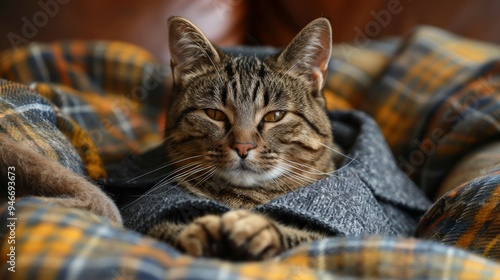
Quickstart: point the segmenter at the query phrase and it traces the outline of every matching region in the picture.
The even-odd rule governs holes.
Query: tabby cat
[[[166,155],[184,175],[177,183],[196,195],[218,201],[236,209],[221,215],[209,215],[198,218],[188,224],[165,222],[154,226],[148,234],[163,240],[194,256],[207,256],[232,259],[265,259],[304,242],[321,238],[323,234],[280,224],[263,215],[250,212],[251,208],[331,174],[335,170],[336,146],[333,142],[331,128],[325,109],[325,101],[322,93],[331,47],[331,28],[327,19],[317,19],[304,28],[280,54],[265,56],[244,54],[245,50],[228,53],[211,44],[198,28],[184,18],[172,17],[168,23],[171,64],[174,81],[174,90],[167,117],[166,134]],[[120,224],[122,219],[114,203],[98,187],[64,167],[54,160],[45,157],[7,135],[0,133],[0,182],[7,187],[8,166],[14,165],[16,169],[16,197],[35,195],[48,202],[70,207],[86,209]],[[8,191],[0,192],[0,200],[7,200]]]
[[[197,27],[187,20],[179,17],[171,17],[168,22],[169,44],[174,85],[173,95],[168,111],[166,129],[166,153],[177,169],[185,171],[183,178],[177,183],[196,195],[218,201],[235,209],[222,215],[209,215],[198,218],[188,224],[165,222],[152,228],[148,234],[172,244],[194,256],[204,256],[234,259],[238,258],[255,260],[268,258],[301,243],[321,238],[322,234],[283,225],[263,215],[254,213],[248,209],[320,179],[334,172],[334,146],[330,122],[327,117],[322,89],[324,85],[331,48],[331,28],[327,19],[320,18],[307,25],[282,52],[276,55],[260,56],[244,50],[231,52],[224,51],[212,44]]]

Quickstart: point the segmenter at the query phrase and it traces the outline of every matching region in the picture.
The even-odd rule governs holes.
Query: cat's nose
[[[239,142],[232,144],[232,148],[236,151],[240,158],[245,159],[247,156],[249,151],[255,148],[256,146],[252,143],[237,143]]]

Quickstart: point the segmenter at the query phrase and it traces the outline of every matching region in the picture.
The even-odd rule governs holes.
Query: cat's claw
[[[180,234],[178,240],[178,247],[187,253],[194,256],[213,257],[230,260],[259,260],[272,257],[280,253],[284,247],[278,227],[270,220],[264,216],[244,210],[236,210],[227,212],[221,216],[213,215],[208,215],[197,219],[187,226]]]

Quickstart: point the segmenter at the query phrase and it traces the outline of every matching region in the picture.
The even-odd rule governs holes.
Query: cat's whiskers
[[[205,155],[196,155],[187,158],[183,158],[181,157],[183,156],[177,157],[181,159],[174,161],[172,161],[155,169],[145,173],[133,178],[125,182],[128,183],[129,183],[143,177],[160,170],[176,164],[185,161],[190,160],[196,158],[202,157]]]
[[[146,195],[160,187],[164,186],[174,181],[178,178],[183,177],[193,171],[193,168],[197,168],[201,163],[202,162],[192,162],[178,168],[167,174],[149,190],[144,194]]]
[[[335,172],[338,172],[346,168],[354,162],[357,161],[356,157],[357,159],[358,154],[355,154],[354,157],[351,157],[329,146],[315,139],[310,139],[314,141],[315,141],[326,148],[346,158],[350,159],[350,161],[346,164],[342,166],[342,167],[335,170]]]
[[[292,174],[287,173],[283,175],[283,178],[287,179],[290,183],[292,183],[296,185],[295,187],[288,185],[290,190],[293,190],[301,186],[305,186],[313,182],[314,181],[308,181],[298,177]]]
[[[284,162],[280,163],[282,164],[289,167],[300,170],[301,172],[313,175],[323,175],[328,176],[332,174],[333,174],[334,171],[328,172],[323,172],[312,167],[308,165],[303,164],[285,159],[283,158],[282,160],[289,162],[291,164],[288,164]],[[307,168],[312,170],[313,171],[308,171],[301,168]]]
[[[176,180],[177,178],[187,176],[185,175],[190,175],[193,170],[192,168],[197,168],[195,167],[201,165],[202,161],[197,161],[199,162],[192,162],[180,167],[165,175],[165,177],[158,182],[156,184],[143,194],[142,193],[141,197],[150,195],[150,193]],[[121,207],[123,209],[127,208],[128,207],[133,204],[136,200],[133,201]],[[183,160],[179,160],[178,162],[182,161]]]
[[[356,156],[356,154],[354,158],[350,157],[347,155],[335,149],[334,148],[327,145],[318,140],[311,138],[311,140],[312,140],[324,147],[334,152],[335,153],[340,155],[353,161],[355,160]]]
[[[142,195],[140,196],[148,196],[152,192],[160,188],[173,182],[188,182],[197,179],[197,178],[205,176],[202,180],[203,182],[210,178],[217,170],[217,168],[213,166],[203,167],[195,167],[200,166],[202,162],[194,162],[179,168],[175,170],[169,174],[159,182],[155,184],[152,188]],[[186,178],[199,172],[203,172],[203,173],[195,177],[185,180]],[[122,207],[122,209],[126,208],[135,202],[131,202],[126,205]],[[183,172],[179,174],[172,174],[174,173],[178,173]],[[189,168],[193,169],[185,170]]]
[[[170,148],[171,147],[175,147],[175,149],[174,150],[170,150],[168,154],[169,154],[170,160],[176,160],[171,157],[178,157],[179,154],[182,158],[182,156],[186,157],[185,156],[193,153],[197,153],[197,151],[193,149],[193,150],[188,151],[179,147],[176,145],[172,145],[168,144],[165,145],[170,145]]]
[[[356,160],[357,155],[355,155],[355,157],[346,164],[341,167],[330,172],[322,172],[318,170],[315,170],[318,172],[307,172],[297,167],[292,167],[300,170],[306,173],[314,175],[320,175],[333,176],[340,179],[348,179],[345,177],[339,176],[335,173],[337,173],[342,170],[349,166],[355,160]],[[287,160],[288,161],[291,163],[292,163],[307,167],[312,169],[313,168],[302,164]]]
[[[274,179],[273,180],[273,181],[278,180],[285,185],[284,186],[284,187],[282,186],[278,183],[277,183],[281,190],[283,190],[287,192],[290,191],[294,190],[293,189],[287,182],[283,180],[279,177],[278,177]],[[284,188],[285,187],[287,188]]]
[[[279,177],[287,178],[293,182],[298,185],[306,185],[314,182],[318,180],[318,177],[310,177],[304,174],[329,176],[333,174],[334,171],[330,172],[323,172],[312,167],[282,158],[279,159],[283,160],[274,168],[280,168],[282,175],[271,180],[277,179],[286,184],[289,190],[293,190],[294,189]],[[266,162],[260,159],[255,162],[259,165],[262,165]],[[303,170],[305,169],[300,166],[311,169],[312,171]]]
[[[274,168],[279,170],[280,176],[269,180],[276,183],[275,180],[278,180],[282,182],[286,187],[286,189],[278,183],[277,184],[280,188],[281,190],[288,191],[294,190],[295,188],[289,185],[286,181],[282,180],[281,176],[288,179],[297,185],[301,185],[308,184],[317,180],[312,178],[307,177],[307,181],[297,176],[299,174],[292,174],[297,172],[292,171],[291,168],[300,169],[282,162],[281,163],[277,165]],[[255,161],[255,163],[260,166],[264,165],[266,163],[263,159],[259,159]]]
[[[201,166],[201,163],[197,162],[199,163],[193,162],[195,163],[188,164],[178,169],[174,172],[172,173],[178,173],[176,174],[170,174],[165,178],[160,181],[157,185],[159,186],[163,186],[168,184],[174,182],[174,181],[180,184],[186,180],[183,180],[190,176],[207,169],[210,167],[205,167]]]
[[[305,175],[292,170],[292,169],[284,165],[281,167],[282,171],[282,175],[279,177],[285,178],[296,184],[301,186],[310,184],[311,183],[317,181],[317,178],[312,178]],[[294,189],[296,188],[291,188],[289,185],[290,189]]]
[[[198,181],[194,186],[195,189],[198,186],[203,187],[201,188],[205,189],[202,184],[209,179],[215,174],[219,171],[219,168],[215,166],[211,168],[211,169],[204,173],[206,175],[201,175],[205,177],[201,179],[203,180]]]
[[[190,182],[203,177],[208,173],[210,173],[215,167],[211,166],[213,167],[199,167],[193,170],[187,174],[183,175],[181,179],[177,178],[175,180],[171,180],[180,184],[184,182]],[[192,177],[192,175],[196,175],[197,176],[193,177]],[[198,173],[202,173],[197,175],[196,174]]]
[[[160,144],[165,143],[169,141],[171,141],[175,138],[171,135],[167,136],[158,144]]]
[[[283,175],[290,177],[288,178],[293,178],[304,183],[306,185],[314,182],[317,181],[317,178],[312,178],[305,175],[291,170],[286,170],[289,172],[287,172]]]
[[[197,149],[187,150],[183,149],[185,150],[173,152],[169,153],[169,157],[168,161],[171,162],[179,161],[179,162],[184,159],[189,159],[197,157],[202,157],[206,155]]]

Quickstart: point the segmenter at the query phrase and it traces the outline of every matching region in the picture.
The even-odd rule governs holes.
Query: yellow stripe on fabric
[[[411,80],[421,75],[425,68],[434,63],[436,59],[437,53],[432,53],[428,55],[428,56],[421,60],[415,65],[407,72],[405,77],[401,80],[401,84],[408,85]],[[393,105],[397,103],[401,98],[401,91],[400,93],[397,88],[392,91],[388,93],[389,99],[384,103],[384,107],[376,114],[376,119],[380,121],[380,123],[385,120],[396,117],[392,114],[394,114]],[[411,96],[405,97],[405,101],[408,101]],[[416,93],[410,90],[412,92],[410,93],[414,94]],[[382,127],[383,131],[386,127]]]
[[[284,259],[284,262],[293,266],[301,266],[305,267],[309,266],[309,261],[310,263],[311,258],[307,257],[306,247],[302,246],[299,248],[294,249],[295,254],[286,257],[286,259]]]
[[[126,252],[129,257],[139,258],[143,258],[145,257],[154,259],[159,262],[167,266],[185,266],[189,265],[193,262],[193,258],[186,256],[182,256],[174,258],[164,253],[166,252],[157,249],[152,246],[155,240],[149,237],[144,237],[143,242],[134,245],[130,244],[123,244],[126,246],[130,246]]]
[[[14,109],[8,108],[4,112],[0,112],[0,120],[4,118],[9,118],[12,122],[3,127],[8,134],[16,141],[30,145],[29,143],[34,143],[37,148],[41,149],[42,154],[47,157],[51,158],[57,161],[60,159],[54,149],[42,138],[40,134],[36,133],[37,129],[41,129],[39,127],[35,128],[27,124],[31,124],[31,122],[27,121],[16,111]]]
[[[30,279],[29,269],[25,269],[35,262],[41,262],[40,266],[44,267],[44,272],[39,276],[43,275],[44,279],[55,279],[60,272],[60,268],[63,267],[73,249],[73,245],[79,242],[83,235],[82,229],[76,228],[60,228],[60,226],[53,223],[48,223],[31,225],[24,222],[18,222],[16,225],[16,234],[17,238],[16,247],[16,252],[19,252],[16,265],[16,279]],[[29,219],[36,211],[35,207],[30,206],[28,211],[18,211],[18,221]],[[40,256],[44,255],[43,260]]]
[[[500,238],[500,232],[498,232],[498,234],[493,239],[488,242],[488,244],[483,252],[483,256],[489,256],[490,251],[493,249],[495,249],[497,253],[499,249],[499,247],[498,246]],[[496,254],[492,257],[495,257],[495,259],[499,260],[498,256]]]
[[[238,271],[244,280],[245,277],[259,279],[266,279],[270,280],[277,279],[275,280],[290,279],[290,280],[297,279],[305,280],[312,279],[310,280],[317,279],[313,270],[309,269],[305,267],[298,267],[287,265],[286,263],[266,262],[256,262],[252,263],[247,263],[241,266]]]
[[[380,261],[391,256],[383,256],[386,255],[375,247],[368,246],[358,253],[360,255],[359,257],[358,264],[360,269],[363,273],[364,276],[372,276],[376,275],[381,272],[380,269]],[[383,272],[383,267],[382,270]]]
[[[135,61],[155,60],[154,56],[149,52],[144,49],[134,45],[122,42],[115,41],[111,41],[107,43],[107,53],[111,54],[114,53],[121,53],[123,57],[128,57],[132,56],[136,57]],[[124,61],[128,62],[126,60],[122,60],[120,61]]]
[[[500,198],[500,186],[497,186],[495,190],[491,194],[486,204],[482,205],[480,209],[479,209],[474,217],[473,223],[468,228],[460,237],[456,242],[455,245],[462,248],[468,248],[474,240],[482,226],[486,221],[490,219],[490,215],[497,206]]]
[[[59,225],[51,223],[47,223],[43,224],[40,224],[30,227],[23,232],[21,227],[19,230],[21,236],[30,236],[29,246],[24,247],[24,253],[32,255],[38,254],[42,252],[49,254],[52,256],[60,256],[64,257],[70,255],[74,244],[80,241],[84,234],[83,234],[82,230],[76,227],[69,227],[61,228]]]
[[[459,70],[463,69],[463,65],[453,65],[451,66],[442,68],[437,70],[435,74],[436,78],[432,79],[428,85],[427,90],[426,88],[425,93],[434,93],[439,92],[438,87],[444,87],[442,86],[447,84],[445,82],[450,80],[451,79],[457,74]]]
[[[381,127],[383,134],[387,139],[390,146],[394,148],[399,143],[407,136],[408,131],[418,119],[414,117],[418,112],[414,111],[420,107],[415,105],[415,99],[421,100],[425,93],[431,93],[429,86],[437,87],[436,81],[441,81],[447,77],[439,74],[445,64],[449,63],[449,58],[439,58],[437,54],[433,53],[425,58],[418,64],[410,69],[408,73],[401,83],[408,90],[405,97],[405,93],[400,91],[396,88],[389,96],[388,100],[375,116]],[[418,77],[417,84],[410,88],[409,85],[410,81]],[[427,89],[423,93],[422,88],[429,82]],[[450,75],[450,72],[445,75]]]
[[[442,48],[447,52],[454,52],[465,60],[469,62],[483,62],[488,59],[494,57],[498,58],[500,54],[498,50],[494,50],[490,48],[486,48],[481,44],[464,42],[462,41],[457,42],[457,40],[442,44]],[[495,53],[491,53],[492,50]]]
[[[467,280],[474,279],[482,279],[482,277],[481,276],[490,274],[491,272],[491,266],[487,267],[484,262],[480,259],[478,258],[471,257],[462,261],[461,266],[462,268],[460,273],[459,274],[459,279]],[[495,274],[500,273],[500,270],[497,265],[494,269],[495,273]],[[487,274],[485,273],[487,268],[490,273]]]
[[[16,51],[10,49],[1,53],[0,57],[1,69],[0,76],[8,79],[14,81],[20,80],[24,79],[25,82],[28,78],[28,73],[30,73],[28,67],[26,66],[28,54],[26,49],[23,48]],[[20,63],[23,66],[19,66]],[[15,68],[17,71],[14,71]],[[21,72],[18,71],[22,70]]]
[[[115,126],[108,117],[114,115],[114,110],[120,110],[124,115],[126,117],[129,124],[132,118],[131,114],[138,111],[137,106],[140,106],[136,103],[131,101],[125,97],[109,95],[110,96],[98,96],[89,94],[81,96],[96,112],[101,118],[102,124],[101,129],[103,129],[109,134],[119,140],[127,147],[132,150],[140,150],[141,148],[139,143],[130,139],[123,133],[119,127]],[[121,110],[126,109],[127,111]]]
[[[36,132],[36,129],[39,129],[39,127],[35,129],[33,126],[27,125],[30,122],[18,122],[18,127],[14,127],[7,129],[8,133],[12,135],[13,130],[20,131],[19,127],[22,127],[22,131],[27,133],[16,139],[19,142],[34,142],[37,147],[41,150],[43,155],[47,157],[51,158],[59,162],[59,157],[51,145],[49,145],[47,141],[41,137],[41,135]],[[16,134],[19,135],[21,134]]]
[[[140,84],[140,70],[138,74],[132,75],[129,68],[131,64],[135,68],[142,68],[146,62],[151,62],[156,61],[153,55],[143,49],[140,48],[133,45],[120,42],[112,42],[114,41],[107,43],[104,55],[106,59],[104,62],[104,80],[105,78],[104,90],[116,94],[121,94],[132,89],[127,87],[130,85]]]
[[[426,95],[429,93],[433,93],[432,89],[431,84],[436,82],[440,85],[442,85],[442,71],[447,69],[447,65],[449,65],[451,61],[448,57],[441,57],[436,54],[436,61],[428,67],[426,69],[423,73],[421,73],[418,81],[413,88],[412,92]],[[422,90],[423,87],[426,90]]]
[[[51,87],[48,84],[44,83],[37,83],[33,90],[37,91],[40,95],[44,97],[48,100],[52,100],[55,96],[55,94]]]
[[[383,133],[391,147],[393,147],[392,143],[393,144],[399,142],[399,135],[392,135],[391,131],[395,121],[401,125],[401,119],[399,115],[399,112],[395,111],[393,107],[396,102],[400,101],[400,97],[393,94],[388,97],[381,108],[375,113],[375,118],[380,126]]]
[[[352,105],[345,99],[337,95],[333,92],[329,90],[325,90],[324,93],[325,98],[328,111],[329,110],[335,110],[352,109]]]
[[[64,118],[61,116],[57,116],[57,126],[61,132],[65,135],[74,147],[78,153],[84,164],[88,175],[92,180],[102,179],[107,177],[107,174],[97,148],[86,132],[75,122],[68,118]],[[72,130],[65,129],[70,126]]]
[[[82,160],[85,166],[87,174],[91,179],[95,180],[108,177],[107,175],[97,148],[86,132],[73,120],[60,114],[62,113],[56,110],[57,115],[56,118],[56,126],[66,137],[74,147]],[[56,97],[55,89],[49,85],[44,83],[37,83],[34,89],[42,96],[51,101]],[[65,94],[75,94],[73,89],[63,85],[57,85],[56,87],[60,88],[65,91]]]

